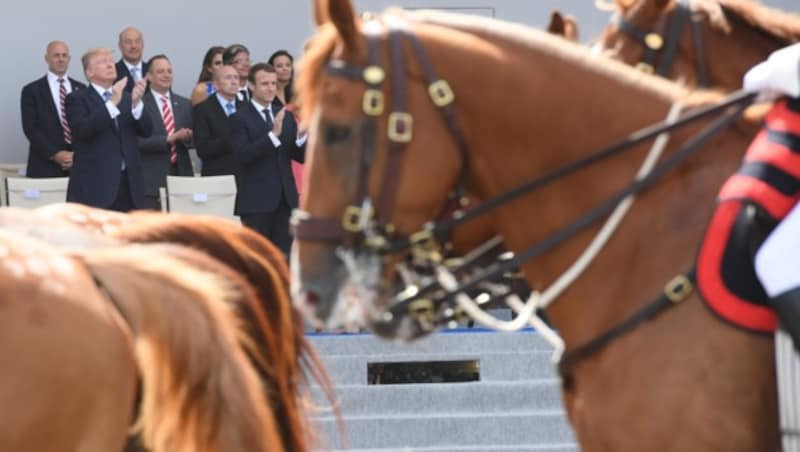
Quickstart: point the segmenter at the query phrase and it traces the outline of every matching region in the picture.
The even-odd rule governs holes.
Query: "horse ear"
[[[350,0],[318,0],[318,2],[327,3],[327,8],[323,8],[322,13],[324,16],[326,14],[337,30],[344,43],[346,48],[353,49],[357,46],[357,36],[356,19],[353,7]]]
[[[313,15],[314,21],[316,26],[319,27],[330,21],[330,18],[327,13],[327,9],[326,0],[313,0]]]
[[[565,27],[564,18],[562,14],[557,10],[553,10],[550,18],[550,22],[547,28],[547,31],[552,34],[560,36],[565,36]]]

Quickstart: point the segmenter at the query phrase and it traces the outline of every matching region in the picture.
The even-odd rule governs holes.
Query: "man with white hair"
[[[127,78],[116,81],[117,75],[111,50],[102,47],[87,51],[82,58],[83,68],[90,85],[87,89],[75,91],[66,98],[67,117],[72,134],[74,156],[66,200],[96,207],[126,212],[144,205],[144,186],[142,168],[136,137],[149,137],[152,132],[152,123],[149,116],[143,114],[142,98],[145,88],[145,79],[135,83],[130,94],[124,91]]]

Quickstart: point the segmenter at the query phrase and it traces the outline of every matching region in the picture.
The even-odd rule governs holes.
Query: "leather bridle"
[[[620,12],[614,14],[610,19],[611,23],[635,41],[641,44],[645,50],[643,60],[634,66],[645,73],[654,73],[668,79],[677,54],[679,44],[685,25],[690,23],[695,55],[695,61],[698,85],[705,88],[710,87],[710,82],[707,67],[705,46],[702,27],[702,18],[694,14],[691,9],[691,0],[678,0],[675,5],[674,10],[671,15],[662,15],[651,30],[643,30],[629,20]]]
[[[752,93],[735,93],[716,105],[691,111],[675,121],[659,123],[633,133],[621,141],[524,183],[510,191],[482,202],[464,211],[459,204],[465,192],[468,146],[459,127],[454,106],[455,96],[449,84],[437,76],[419,39],[405,27],[391,24],[388,37],[392,69],[392,111],[388,116],[389,154],[384,172],[385,180],[375,209],[367,191],[367,177],[373,162],[378,130],[378,119],[384,114],[385,106],[382,84],[386,80],[379,53],[380,35],[374,28],[365,26],[369,63],[363,67],[335,59],[328,63],[327,72],[332,75],[365,82],[367,88],[361,101],[365,119],[362,124],[362,150],[355,196],[341,218],[317,218],[304,211],[295,211],[292,220],[295,236],[301,240],[328,242],[354,250],[385,254],[422,249],[435,267],[442,264],[440,251],[452,230],[460,225],[561,178],[628,150],[663,133],[681,128],[700,119],[724,112],[671,155],[656,165],[648,175],[636,180],[593,209],[539,242],[518,253],[512,258],[487,268],[438,299],[432,297],[445,289],[438,283],[415,289],[407,297],[399,296],[387,310],[395,315],[431,315],[444,305],[457,312],[452,296],[475,289],[482,281],[493,280],[554,248],[605,217],[622,201],[651,187],[666,174],[695,153],[715,135],[734,122],[755,97]],[[451,192],[438,219],[431,221],[420,231],[407,237],[398,235],[391,223],[392,208],[399,182],[399,168],[405,146],[413,137],[413,118],[406,108],[407,79],[404,44],[407,40],[426,76],[431,100],[439,109],[458,146],[461,163],[461,172],[455,187]],[[693,292],[694,270],[690,269],[667,283],[663,292],[654,300],[621,322],[587,343],[566,352],[558,368],[567,385],[572,366],[602,349],[616,338],[687,298]]]

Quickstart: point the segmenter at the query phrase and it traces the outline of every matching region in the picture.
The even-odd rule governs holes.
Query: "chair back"
[[[43,178],[7,177],[5,181],[5,186],[7,193],[7,205],[12,207],[31,208],[35,208],[50,204],[61,203],[66,202],[67,188],[69,177]]]
[[[167,211],[174,212],[220,216],[236,221],[240,221],[234,214],[235,202],[237,191],[234,175],[195,177],[187,176],[167,176],[166,196],[167,200]]]

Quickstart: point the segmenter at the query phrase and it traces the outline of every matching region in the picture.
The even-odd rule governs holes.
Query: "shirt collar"
[[[269,108],[266,106],[264,106],[255,100],[255,98],[252,98],[250,102],[261,114],[265,108]]]
[[[58,78],[62,78],[66,81],[70,80],[69,79],[67,74],[66,73],[62,76],[59,76],[54,73],[48,70],[47,75],[48,81],[49,81],[53,83],[58,83]]]

